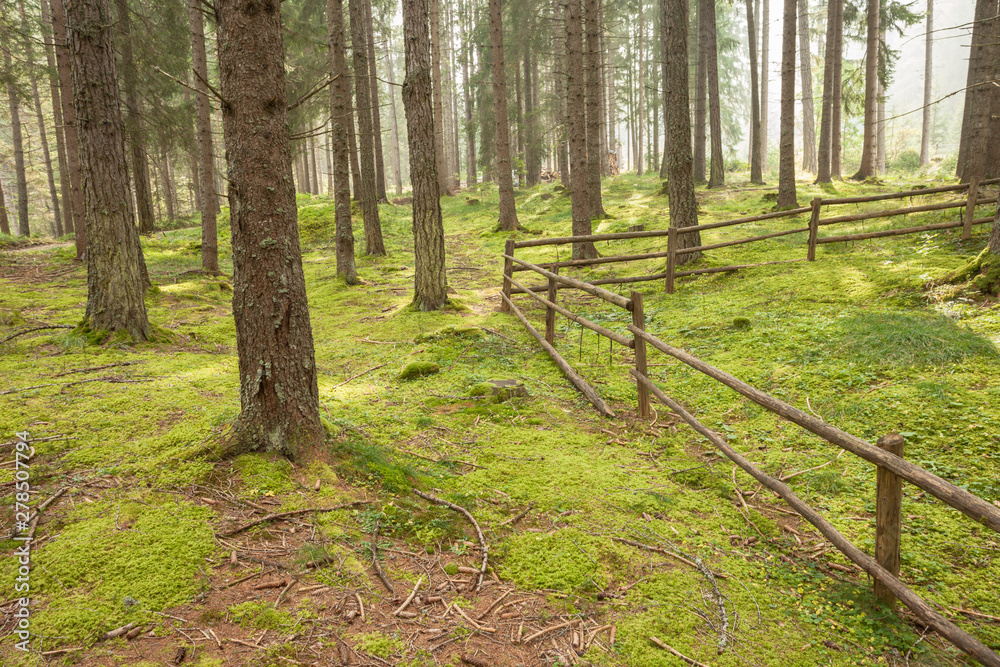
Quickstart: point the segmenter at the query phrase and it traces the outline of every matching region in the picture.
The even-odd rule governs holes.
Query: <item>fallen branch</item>
[[[126,361],[122,362],[117,362],[100,366],[80,368],[62,372],[51,376],[52,377],[60,377],[72,374],[91,372],[116,367],[133,365],[137,362],[131,361]]]
[[[727,642],[728,618],[725,607],[724,599],[719,590],[713,573],[707,568],[700,559],[696,559],[696,564],[700,572],[709,581],[717,605],[721,624],[719,631],[718,654],[720,655],[724,652]]]
[[[476,591],[481,589],[483,578],[487,570],[488,562],[488,544],[482,531],[478,523],[468,510],[460,506],[414,488],[414,493],[428,501],[447,507],[464,515],[470,522],[475,527],[481,547],[482,555],[482,561],[477,580]]]
[[[419,576],[415,586],[410,594],[398,609],[393,612],[393,616],[399,616],[401,612],[405,610],[413,600],[417,592],[422,581],[422,576]]]
[[[137,626],[134,622],[128,624],[106,633],[102,635],[101,640],[110,640],[126,634]]]
[[[319,508],[310,508],[271,514],[227,532],[220,535],[222,537],[228,537],[237,534],[257,525],[274,520],[310,513],[319,513],[335,511],[363,505],[371,504],[372,501],[356,501],[331,507]]]
[[[379,523],[377,520],[372,534],[371,545],[372,559],[373,565],[379,578],[390,593],[395,599],[396,593],[393,586],[386,576],[383,571],[378,557],[377,544],[379,528]]]
[[[541,630],[524,639],[522,643],[526,644],[550,632],[567,627],[574,626],[580,622],[579,619],[573,619],[563,623],[548,627]]]
[[[8,336],[2,340],[0,340],[0,344],[8,342],[8,341],[20,336],[37,331],[43,330],[60,329],[72,329],[76,327],[73,325],[45,325],[30,328],[17,332]]]
[[[502,522],[497,525],[502,526],[511,525],[515,524],[527,515],[533,507],[534,503],[532,501],[524,510],[515,516]]]
[[[820,469],[828,465],[833,462],[832,460],[811,468],[799,471],[784,476],[778,477],[779,481],[785,482],[793,478],[806,473]]]
[[[369,373],[388,365],[389,361],[384,363],[368,369],[357,374],[338,384],[331,387],[331,391],[344,385],[359,377],[363,376]]]
[[[656,637],[650,637],[651,642],[658,647],[665,650],[686,662],[694,667],[708,667],[708,666],[684,655],[663,642]]]
[[[625,538],[614,536],[611,539],[625,544],[671,557],[684,563],[696,569],[700,569],[697,563],[676,553],[664,548],[644,544]],[[716,572],[711,572],[716,578],[727,579],[729,576]]]

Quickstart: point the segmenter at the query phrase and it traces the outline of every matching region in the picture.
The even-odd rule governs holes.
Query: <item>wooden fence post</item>
[[[884,568],[898,578],[900,570],[900,556],[902,479],[880,465],[877,469],[876,539],[875,546],[875,559]],[[876,441],[879,447],[888,452],[903,457],[904,437],[896,433],[890,433]],[[874,584],[874,591],[876,598],[895,610],[897,598],[886,587],[876,580]]]
[[[816,250],[818,235],[818,230],[822,200],[821,198],[817,198],[811,201],[812,211],[809,226],[808,250],[807,257],[808,261],[815,261]]]
[[[633,327],[645,331],[645,319],[642,293],[634,290],[631,293]],[[646,343],[644,339],[638,336],[634,336],[634,351],[636,371],[645,377],[647,373]],[[637,381],[638,399],[638,414],[641,419],[648,419],[650,414],[649,389],[642,383]]]
[[[979,179],[974,177],[970,181],[968,185],[968,196],[965,210],[962,240],[970,239],[972,231],[972,224],[975,217],[975,209],[978,198],[978,193]]]
[[[505,296],[509,298],[511,296],[512,286],[509,279],[512,277],[513,269],[513,260],[505,258],[504,263],[503,282],[502,291]],[[515,241],[509,238],[505,244],[505,254],[509,256],[513,256],[515,247]],[[501,312],[509,312],[510,310],[506,300],[502,300],[501,307]]]
[[[554,344],[555,324],[555,320],[556,312],[551,306],[546,306],[545,327],[545,340],[550,344]],[[551,303],[556,303],[557,293],[557,282],[552,278],[548,278],[548,285],[547,298]],[[554,267],[550,270],[554,273],[558,274],[560,268]]]
[[[670,295],[674,292],[674,277],[676,260],[677,242],[677,229],[672,226],[668,228],[668,249],[665,290]]]

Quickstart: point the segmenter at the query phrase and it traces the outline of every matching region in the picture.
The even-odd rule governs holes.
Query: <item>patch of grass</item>
[[[839,325],[841,336],[839,352],[863,364],[878,366],[937,366],[960,363],[971,357],[978,356],[995,359],[1000,355],[994,344],[971,330],[957,325],[945,316],[901,313],[863,313],[840,320]]]

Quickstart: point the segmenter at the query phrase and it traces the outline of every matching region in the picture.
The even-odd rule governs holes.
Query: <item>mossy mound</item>
[[[991,252],[989,248],[985,248],[977,257],[971,260],[965,265],[948,276],[948,281],[954,283],[963,283],[971,280],[974,287],[985,294],[994,295],[1000,294],[1000,256]]]
[[[750,319],[745,317],[735,317],[732,322],[732,328],[736,330],[748,330],[752,328],[752,323]]]
[[[488,381],[475,384],[469,390],[469,396],[474,398],[491,397],[495,403],[501,403],[519,397],[526,397],[528,393],[524,386],[515,380],[504,380],[500,381]]]
[[[414,361],[406,365],[402,370],[398,376],[400,380],[411,380],[420,377],[436,374],[440,371],[439,365],[433,362],[425,361]]]
[[[473,326],[462,326],[450,325],[431,332],[421,333],[414,338],[414,342],[419,343],[440,340],[452,337],[462,338],[469,340],[482,340],[486,338],[485,334],[481,328]]]

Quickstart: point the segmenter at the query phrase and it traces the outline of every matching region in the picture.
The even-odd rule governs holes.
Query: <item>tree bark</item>
[[[378,202],[388,202],[382,140],[381,119],[379,104],[379,88],[377,75],[376,56],[374,41],[374,29],[371,0],[365,0],[364,4],[366,41],[368,49],[368,58],[373,136],[376,180],[375,181],[376,196]]]
[[[817,173],[816,141],[815,130],[815,116],[813,96],[812,62],[810,44],[810,24],[808,10],[808,0],[798,0],[798,19],[800,68],[802,91],[801,96],[802,104],[803,150],[803,170],[810,173]]]
[[[66,159],[66,148],[63,128],[62,105],[54,51],[54,37],[47,32],[51,25],[51,14],[47,0],[41,0],[41,17],[43,32],[46,38],[44,46],[46,57],[52,104],[59,172],[61,204],[62,216],[58,226],[60,235],[72,233],[74,228],[71,197],[72,190],[68,165]]]
[[[141,118],[142,116],[137,91],[137,75],[132,52],[131,18],[127,0],[116,0],[118,14],[119,48],[122,66],[122,80],[125,96],[125,126],[127,143],[130,149],[133,182],[134,182],[138,221],[140,234],[151,234],[154,226],[152,193]]]
[[[442,96],[440,38],[439,0],[429,0],[429,12],[430,28],[432,75],[435,140],[435,151],[438,168],[439,189],[441,195],[449,195],[444,133],[444,110]],[[411,182],[414,177],[411,172]]]
[[[506,93],[505,66],[503,39],[502,6],[501,0],[489,0],[489,26],[491,50],[491,72],[495,122],[495,159],[497,180],[499,188],[499,229],[504,232],[517,230],[518,222],[514,199]]]
[[[770,15],[769,10],[770,0],[760,0],[763,5],[762,10],[761,33],[761,89],[760,98],[761,110],[760,133],[760,160],[762,171],[768,171],[768,120],[770,65],[769,41]]]
[[[174,190],[172,186],[170,168],[169,151],[166,145],[162,145],[160,155],[161,159],[160,164],[160,172],[163,190],[163,196],[166,212],[166,218],[168,222],[173,221],[176,215],[175,206]]]
[[[518,184],[519,188],[524,186],[525,182],[525,167],[526,163],[524,125],[521,70],[519,66],[515,65],[515,80],[514,84],[515,90],[515,97],[516,111],[515,118],[518,164],[517,162]]]
[[[144,300],[146,287],[145,266],[133,209],[128,174],[123,120],[112,34],[114,20],[108,0],[73,0],[67,7],[67,22],[70,28],[75,115],[79,136],[81,161],[86,175],[83,184],[86,206],[88,283],[88,297],[83,327],[91,331],[112,334],[126,334],[138,342],[149,339],[151,332]]]
[[[348,286],[358,283],[354,251],[354,239],[352,225],[350,178],[350,159],[347,126],[351,124],[351,90],[346,58],[346,39],[343,12],[343,0],[327,0],[327,13],[329,29],[330,74],[331,78],[330,93],[332,131],[331,136],[331,145],[333,185],[333,195],[335,206],[335,235],[337,275],[343,277]]]
[[[779,182],[777,202],[778,209],[798,207],[795,179],[794,141],[795,54],[796,18],[797,0],[784,0],[782,55],[780,137],[779,154]]]
[[[208,75],[202,0],[188,0],[188,6],[192,51],[192,68],[195,75],[196,130],[198,142],[199,166],[199,181],[201,188],[201,219],[202,241],[201,252],[202,270],[211,273],[219,273],[218,254],[218,242],[216,208],[217,202],[214,169],[214,153],[211,122],[211,112],[207,85]]]
[[[537,159],[539,153],[538,140],[536,129],[536,114],[533,103],[533,90],[531,60],[530,54],[526,53],[524,61],[525,107],[525,124],[526,146],[525,155],[526,161],[527,183],[530,188],[539,184],[540,178],[540,164]]]
[[[833,76],[836,30],[836,0],[830,0],[827,7],[826,50],[824,60],[823,95],[822,100],[820,130],[816,169],[817,175],[816,183],[831,183],[831,161],[833,94]]]
[[[200,212],[202,207],[202,199],[199,172],[199,153],[197,123],[197,113],[189,121],[185,138],[186,147],[189,154],[189,168],[194,201],[194,211]],[[184,91],[185,106],[190,107],[191,100],[190,89],[186,84]],[[185,83],[189,85],[189,76],[185,70]]]
[[[921,140],[920,161],[920,166],[927,166],[930,162],[930,141],[931,135],[933,80],[933,62],[934,0],[927,0],[926,11],[925,61]]]
[[[862,154],[860,167],[853,177],[854,180],[864,180],[876,175],[877,145],[877,119],[879,42],[880,4],[879,0],[867,0],[867,32],[865,66],[865,88]]]
[[[421,311],[437,310],[447,302],[444,236],[439,192],[438,161],[436,154],[435,127],[431,98],[432,90],[427,0],[403,0],[403,10],[406,75],[403,86],[403,99],[407,125],[411,179],[413,186],[413,224],[415,257],[414,304]]]
[[[644,148],[643,144],[645,120],[645,105],[644,92],[646,76],[644,56],[644,33],[645,27],[643,7],[644,0],[638,0],[637,52],[638,62],[639,84],[637,94],[637,148],[636,159],[638,176],[642,176],[644,172]]]
[[[348,126],[348,137],[350,168],[353,187],[353,200],[360,201],[362,188],[361,189],[362,176],[360,167],[355,116],[356,109],[352,98],[350,101],[351,117]],[[352,71],[349,86],[353,97],[356,84],[356,78]]]
[[[988,177],[990,142],[999,140],[990,136],[991,111],[994,86],[990,84],[995,73],[999,21],[997,17],[997,0],[977,0],[975,16],[976,25],[973,32],[969,62],[968,85],[962,131],[964,152],[960,151],[958,173],[963,182]]]
[[[391,133],[393,178],[396,196],[401,196],[403,187],[402,180],[400,148],[397,114],[395,99],[395,87],[393,67],[393,62],[391,56],[392,49],[390,48],[391,34],[387,36],[387,47],[384,51],[386,74],[389,85],[389,96],[391,120]]]
[[[27,65],[35,113],[39,131],[39,136],[47,179],[53,215],[52,231],[54,236],[62,236],[62,224],[60,204],[55,182],[54,173],[39,92],[31,39],[25,39],[25,58]],[[25,9],[23,0],[18,0],[19,11],[22,25],[27,26]]]
[[[715,0],[698,0],[695,10],[695,24],[698,28],[695,41],[695,51],[697,58],[695,65],[694,96],[694,183],[704,183],[708,162],[705,150],[705,144],[708,139],[708,60],[707,54],[709,26],[706,15],[705,6],[710,3],[714,4]]]
[[[601,5],[601,0],[584,0],[586,16],[586,46],[587,50],[586,67],[586,155],[588,211],[590,219],[603,219],[607,217],[603,207],[600,157],[601,145],[601,118],[600,91],[602,84],[600,64],[601,56],[599,44]]]
[[[7,235],[10,235],[10,229],[8,213],[5,196],[3,188],[2,177],[0,177],[0,233]]]
[[[10,48],[3,48],[4,68],[4,77],[7,81],[7,89],[10,115],[12,143],[14,155],[15,167],[17,202],[17,226],[18,234],[26,237],[30,236],[28,213],[28,198],[27,179],[21,121],[20,116],[20,98],[17,90],[15,74],[13,70],[11,52]],[[0,9],[0,19],[3,19],[6,12]]]
[[[555,89],[557,124],[555,129],[556,135],[557,164],[560,175],[560,184],[565,188],[571,188],[571,177],[568,138],[567,99],[567,78],[565,74],[566,59],[562,58],[561,72],[555,73]]]
[[[477,184],[476,147],[476,133],[474,119],[473,99],[471,95],[470,64],[472,57],[471,39],[464,39],[462,56],[463,74],[463,91],[465,115],[467,188]],[[462,9],[464,28],[467,34],[471,34],[472,28],[471,14],[468,9],[467,0],[463,0]]]
[[[752,184],[763,184],[761,165],[760,148],[761,143],[759,81],[757,55],[756,24],[753,11],[753,0],[745,0],[747,13],[750,64],[751,104],[750,149],[750,180]]]
[[[581,0],[567,0],[565,11],[567,61],[567,98],[569,143],[571,170],[571,200],[573,236],[590,235],[592,230],[589,208],[590,202],[587,195],[588,177],[587,141],[585,111],[586,107],[585,94]],[[581,259],[599,256],[592,242],[573,243],[572,259]]]
[[[718,52],[717,43],[717,28],[715,0],[706,0],[704,12],[708,30],[708,42],[704,51],[707,61],[709,116],[709,120],[711,135],[711,149],[710,172],[708,188],[722,187],[725,181],[723,155],[721,117],[721,106],[719,86]]]
[[[226,454],[252,450],[278,451],[296,460],[327,459],[324,429],[320,421],[315,357],[297,229],[297,212],[291,176],[291,158],[280,6],[280,0],[216,0],[217,17],[224,136],[227,156],[234,270],[233,305],[239,358],[241,413],[229,436]]]
[[[843,84],[844,0],[830,0],[836,4],[835,36],[833,69],[833,93],[831,111],[831,146],[830,169],[832,178],[842,179],[842,174],[841,164],[842,160],[842,123],[843,101]]]
[[[688,0],[661,0],[663,95],[666,142],[665,149],[670,225],[676,228],[683,228],[698,225],[697,203],[694,188],[689,101]],[[700,231],[678,235],[678,244],[681,248],[694,247],[701,244]],[[696,252],[684,255],[681,264],[699,259],[702,253]]]
[[[350,19],[352,39],[352,49],[355,77],[355,93],[358,123],[358,136],[360,148],[361,183],[361,203],[365,233],[366,255],[386,256],[386,252],[381,229],[377,199],[376,174],[374,155],[372,108],[368,61],[367,35],[364,26],[364,0],[350,0]]]
[[[68,42],[66,16],[63,0],[51,0],[52,17],[58,74],[61,88],[60,100],[62,111],[67,160],[72,190],[72,213],[77,259],[82,260],[86,257],[87,241],[87,225],[85,210],[83,183],[80,160],[79,134],[77,129],[74,105],[74,93],[71,69],[71,59]]]

